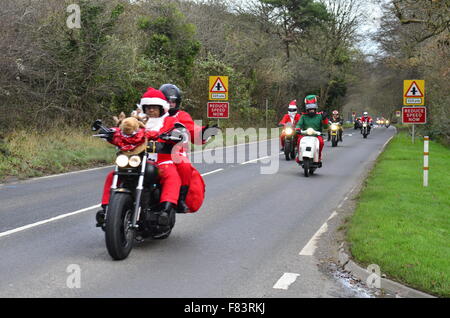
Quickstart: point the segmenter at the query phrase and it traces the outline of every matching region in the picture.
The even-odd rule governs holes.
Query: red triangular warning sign
[[[404,97],[424,97],[423,93],[420,89],[416,82],[414,81],[413,81],[410,87],[407,91]]]
[[[225,86],[219,76],[212,87],[211,86],[210,92],[213,93],[217,93],[221,92],[222,93],[227,92],[227,90]]]

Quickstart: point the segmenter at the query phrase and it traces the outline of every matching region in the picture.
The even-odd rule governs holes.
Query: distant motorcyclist
[[[297,111],[297,109],[296,100],[292,100],[289,105],[288,108],[288,113],[284,115],[278,125],[284,127],[288,124],[291,124],[293,128],[294,127],[295,127],[301,116]],[[283,129],[283,131],[280,136],[281,150],[285,149],[284,148],[285,131]]]
[[[302,130],[306,130],[309,128],[313,128],[315,131],[322,132],[323,130],[328,128],[329,122],[325,112],[321,113],[317,113],[318,107],[318,103],[316,95],[308,95],[305,99],[305,103],[306,113],[303,113],[299,121],[296,126],[296,130],[299,135],[297,146],[298,145],[299,147],[300,141],[304,136],[300,134]],[[324,141],[322,136],[317,136],[319,143],[319,161],[323,160],[322,159],[322,152],[324,145]],[[296,159],[297,163],[300,163],[299,159],[297,156]]]
[[[338,111],[339,110],[333,110],[332,113],[332,115],[329,121],[331,122],[329,123],[337,123],[340,125],[339,127],[338,140],[342,142],[343,129],[342,127],[344,123],[344,121],[341,117]],[[327,141],[330,141],[331,137],[330,130],[328,130],[328,136]]]
[[[363,111],[363,116],[361,118],[361,123],[362,123],[366,122],[368,125],[368,131],[370,134],[370,131],[373,125],[373,120],[371,116],[370,117],[367,111],[365,111],[364,113]]]

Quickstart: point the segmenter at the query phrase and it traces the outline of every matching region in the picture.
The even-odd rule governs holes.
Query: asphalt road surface
[[[333,149],[328,142],[324,150],[324,166],[309,178],[305,178],[301,169],[294,161],[286,161],[279,150],[278,140],[272,140],[272,167],[278,171],[273,174],[263,174],[261,169],[269,167],[265,153],[249,156],[250,147],[266,145],[270,151],[271,142],[263,142],[223,149],[221,151],[235,150],[234,155],[246,154],[239,162],[194,164],[204,176],[206,184],[206,199],[199,213],[184,215],[177,214],[177,222],[171,236],[165,240],[153,240],[137,244],[127,259],[122,261],[113,261],[107,252],[103,232],[95,226],[95,216],[101,195],[104,179],[111,167],[90,170],[14,183],[0,185],[0,297],[359,297],[358,293],[319,271],[314,256],[314,236],[361,176],[368,163],[377,157],[382,147],[396,131],[392,128],[375,128],[367,139],[363,139],[359,131],[347,130],[342,144]],[[212,155],[221,152],[208,151]]]

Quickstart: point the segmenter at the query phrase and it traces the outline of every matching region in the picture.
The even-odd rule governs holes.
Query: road
[[[253,159],[247,156],[242,163],[196,163],[206,182],[206,200],[200,211],[194,214],[177,215],[177,223],[171,236],[167,240],[151,241],[138,244],[125,261],[112,261],[106,250],[103,231],[95,227],[95,215],[101,194],[104,177],[112,168],[103,168],[8,184],[0,185],[0,297],[360,297],[357,293],[318,270],[314,250],[313,238],[345,196],[355,185],[370,161],[375,160],[383,146],[396,131],[392,128],[375,128],[366,141],[357,131],[347,130],[342,144],[332,149],[328,142],[324,150],[324,165],[313,177],[305,178],[299,166],[293,161],[287,162],[279,152],[278,141],[274,140],[276,150],[272,159],[279,158],[278,172],[274,174],[261,174],[262,161],[244,162]],[[67,282],[72,279],[71,264],[80,270],[79,288],[69,288]],[[233,148],[238,153],[247,152],[250,146],[239,145]],[[305,249],[311,252],[299,255]]]

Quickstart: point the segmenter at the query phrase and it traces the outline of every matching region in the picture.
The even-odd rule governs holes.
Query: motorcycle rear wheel
[[[310,167],[311,163],[310,158],[304,158],[303,164],[304,168],[304,173],[305,177],[309,177],[310,173]]]
[[[132,249],[136,234],[134,229],[131,226],[131,221],[134,208],[134,202],[132,196],[127,193],[115,193],[111,198],[106,221],[105,230],[105,239],[108,252],[114,260],[122,260],[128,257]]]

